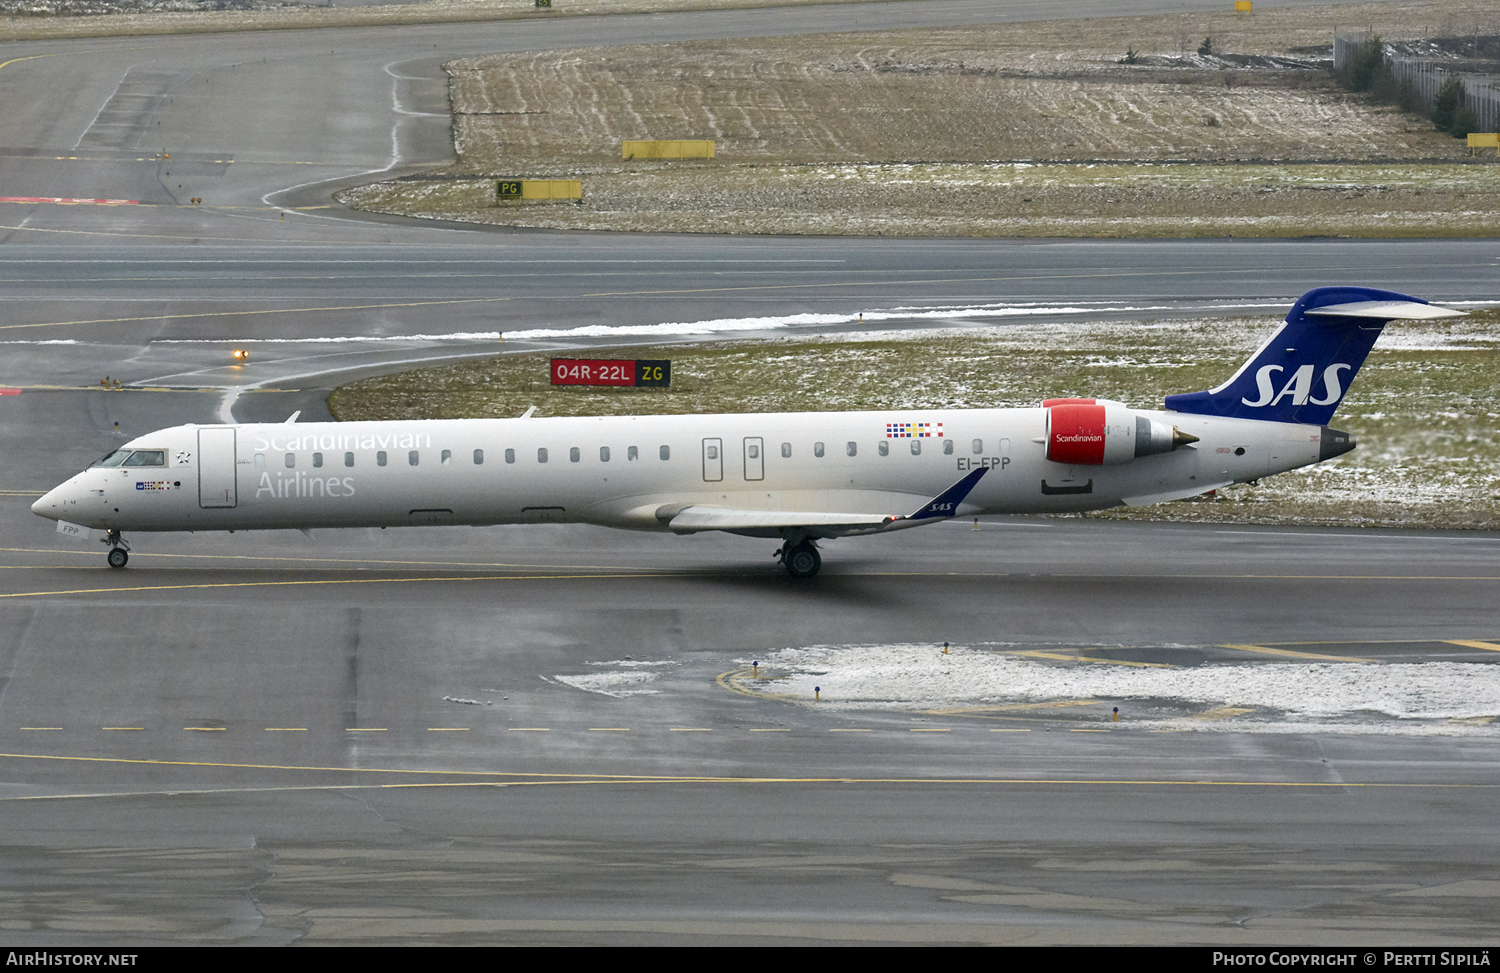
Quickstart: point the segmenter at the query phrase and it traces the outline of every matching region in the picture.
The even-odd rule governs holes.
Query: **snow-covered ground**
[[[1036,659],[1017,654],[1019,647],[996,644],[951,647],[949,655],[932,644],[884,644],[876,645],[824,645],[776,650],[758,657],[762,681],[741,680],[741,688],[758,688],[770,696],[812,700],[818,687],[823,708],[838,711],[979,711],[1011,705],[1055,701],[1090,700],[1120,707],[1131,727],[1244,731],[1500,735],[1500,726],[1490,721],[1500,715],[1500,665],[1469,663],[1380,664],[1308,662],[1211,664],[1188,667],[1142,666]],[[1187,709],[1192,716],[1150,714],[1162,700]],[[1090,657],[1089,649],[1057,648],[1050,654]]]

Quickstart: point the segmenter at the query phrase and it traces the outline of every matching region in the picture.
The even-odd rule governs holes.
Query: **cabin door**
[[[702,441],[703,471],[703,479],[707,482],[719,482],[723,480],[723,453],[722,440],[717,438],[706,438]]]
[[[201,508],[234,508],[237,504],[236,473],[236,429],[232,427],[205,427],[198,430],[198,454],[197,458],[200,502]]]

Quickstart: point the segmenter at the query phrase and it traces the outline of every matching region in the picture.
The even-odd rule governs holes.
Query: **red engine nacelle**
[[[1163,421],[1140,415],[1117,403],[1082,399],[1051,399],[1042,403],[1047,410],[1046,457],[1050,461],[1074,465],[1107,465],[1129,462],[1136,457],[1168,452],[1197,440]]]

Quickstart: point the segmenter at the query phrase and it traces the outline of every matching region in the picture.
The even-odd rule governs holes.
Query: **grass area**
[[[539,415],[609,415],[776,411],[1035,406],[1045,397],[1075,395],[1114,398],[1142,408],[1159,408],[1165,394],[1212,387],[1232,373],[1276,324],[1270,319],[1223,318],[1186,321],[1073,324],[1026,323],[936,332],[610,349],[614,358],[672,358],[674,387],[670,390],[552,387],[548,381],[548,355],[521,354],[372,378],[341,387],[329,397],[330,409],[340,419],[513,417],[535,404]],[[1362,446],[1338,460],[1225,491],[1216,499],[1110,512],[1095,516],[1233,522],[1500,529],[1500,310],[1490,309],[1453,321],[1392,325],[1367,361],[1333,424],[1354,433]]]
[[[1500,165],[1397,163],[1281,164],[972,163],[785,165],[646,164],[575,167],[570,174],[584,177],[585,204],[497,204],[492,180],[468,179],[382,183],[345,192],[339,198],[356,208],[464,222],[515,224],[577,230],[922,236],[1281,237],[1336,235],[1353,237],[1494,236],[1500,226]]]
[[[1334,24],[1368,23],[1387,37],[1420,37],[1444,30],[1500,28],[1493,4],[1459,0],[1276,9],[1246,17],[1225,13],[1042,22],[530,52],[461,59],[447,64],[457,165],[441,172],[345,191],[338,198],[356,208],[445,220],[565,229],[796,234],[1153,237],[1234,236],[1493,236],[1500,225],[1500,163],[1469,158],[1467,147],[1420,118],[1338,89],[1325,69]],[[496,178],[582,178],[582,204],[496,205],[493,182]],[[624,161],[619,158],[621,140],[713,138],[713,162]],[[1135,64],[1119,63],[1128,47],[1141,55]],[[1212,38],[1214,55],[1196,53],[1203,39]]]

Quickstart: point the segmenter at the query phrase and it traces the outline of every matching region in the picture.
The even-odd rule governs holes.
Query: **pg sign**
[[[635,387],[670,387],[670,360],[602,360],[552,359],[550,369],[551,384]]]

